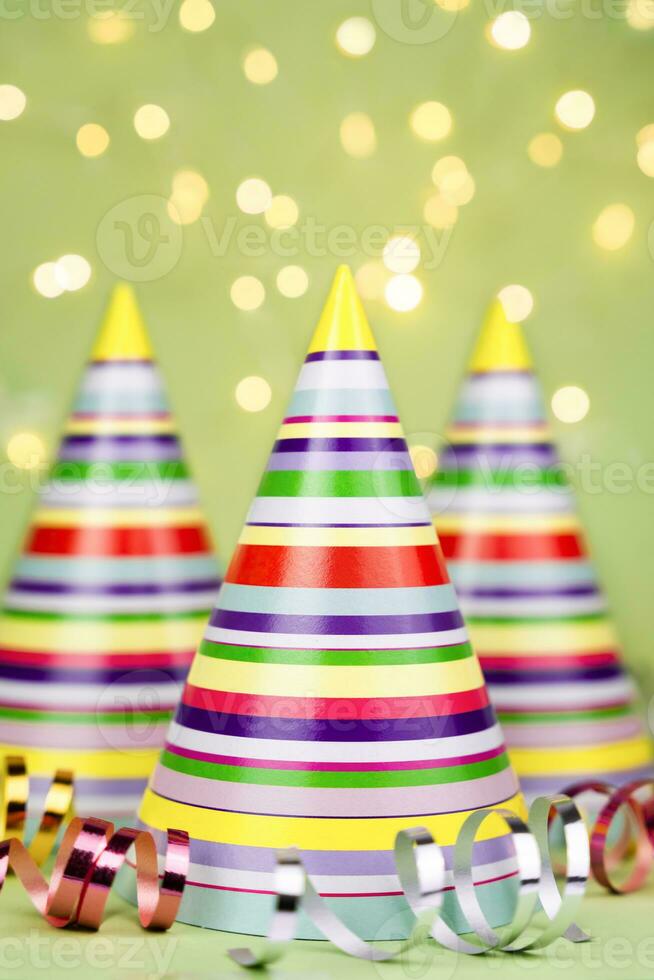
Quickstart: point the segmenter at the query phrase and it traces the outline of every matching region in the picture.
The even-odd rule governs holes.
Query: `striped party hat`
[[[63,436],[58,455],[41,496],[0,613],[0,754],[24,754],[33,777],[31,802],[38,813],[45,788],[57,766],[73,769],[76,779],[76,808],[80,815],[117,816],[133,813],[154,765],[183,682],[220,583],[211,546],[138,308],[128,286],[117,286]]]
[[[387,381],[348,267],[339,269],[284,420],[193,666],[166,746],[141,805],[140,818],[162,841],[164,827],[181,826],[191,833],[191,873],[179,918],[186,922],[240,933],[263,934],[269,922],[276,848],[298,846],[317,887],[349,925],[368,937],[397,935],[411,920],[395,872],[392,850],[397,831],[418,824],[428,827],[451,859],[454,839],[469,810],[501,803],[520,809],[523,805],[505,749],[415,475]],[[504,824],[495,817],[483,825],[475,853],[475,874],[482,903],[493,922],[506,922],[514,870],[511,842]],[[304,937],[319,935],[305,922]],[[454,901],[449,911],[458,926]]]
[[[520,326],[507,321],[502,305],[495,301],[478,341],[430,491],[429,501],[449,569],[509,747],[511,758],[526,797],[555,792],[579,779],[600,778],[619,784],[652,773],[652,751],[636,709],[633,683],[626,674],[605,601],[587,553],[570,486],[565,477],[549,430],[538,384]]]

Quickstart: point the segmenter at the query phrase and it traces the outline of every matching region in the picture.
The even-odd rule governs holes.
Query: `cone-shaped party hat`
[[[106,817],[132,813],[153,767],[197,643],[220,584],[207,533],[138,308],[127,285],[117,288],[84,376],[54,464],[36,510],[0,614],[0,754],[24,754],[30,767],[35,813],[56,768],[70,768],[76,775],[76,812]]]
[[[478,340],[430,490],[429,502],[452,578],[506,738],[512,761],[527,797],[554,792],[581,778],[595,777],[619,784],[652,772],[652,750],[636,711],[633,685],[622,667],[619,649],[603,596],[587,554],[570,487],[564,476],[549,430],[540,391],[520,326],[507,320],[499,300],[492,307]]]
[[[452,843],[468,811],[499,803],[523,807],[482,679],[414,472],[386,378],[349,269],[339,269],[329,299],[312,341],[293,396],[193,666],[165,750],[141,805],[140,820],[157,834],[172,825],[190,831],[192,870],[180,914],[181,920],[233,932],[265,933],[270,916],[276,848],[298,846],[317,887],[349,925],[368,937],[396,935],[410,920],[394,869],[392,850],[396,831],[419,824],[428,827],[451,859]],[[485,825],[474,854],[481,901],[494,922],[506,921],[513,867],[512,845],[497,817]],[[302,935],[317,936],[307,922]]]

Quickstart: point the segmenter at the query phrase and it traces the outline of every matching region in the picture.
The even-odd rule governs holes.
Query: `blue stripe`
[[[456,596],[452,584],[415,588],[323,589],[252,586],[223,583],[218,602],[221,608],[247,612],[317,615],[373,615],[383,612],[390,615],[429,613],[453,610],[457,608]]]

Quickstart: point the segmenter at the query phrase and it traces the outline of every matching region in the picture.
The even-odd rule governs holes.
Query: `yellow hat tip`
[[[121,282],[114,287],[106,314],[91,356],[92,360],[100,361],[115,360],[149,360],[154,357],[145,326],[132,288],[127,283]]]
[[[355,285],[355,281],[349,266],[343,264],[337,268],[328,298],[309,348],[309,353],[342,350],[376,350],[376,344]]]
[[[515,371],[530,370],[532,366],[531,359],[520,324],[512,322],[508,319],[503,305],[499,298],[495,298],[491,304],[477,341],[469,367],[470,372]]]

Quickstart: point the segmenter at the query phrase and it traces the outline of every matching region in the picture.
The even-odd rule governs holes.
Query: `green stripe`
[[[136,625],[140,622],[151,622],[177,620],[207,621],[212,609],[175,612],[131,613],[109,614],[101,613],[95,614],[83,613],[59,613],[18,609],[6,607],[1,610],[4,617],[30,620],[53,621],[108,622],[126,622]]]
[[[66,712],[0,707],[0,718],[18,721],[72,724],[91,724],[124,725],[130,727],[136,723],[141,724],[145,722],[169,722],[173,712],[169,710],[141,711],[137,710],[120,711],[107,713],[99,712]]]
[[[470,487],[527,489],[533,487],[569,487],[569,482],[563,470],[553,469],[544,469],[537,467],[526,467],[516,470],[493,470],[489,468],[469,470],[463,469],[448,471],[437,471],[431,481],[431,486],[439,487]]]
[[[566,724],[577,721],[588,721],[623,717],[634,713],[631,705],[622,705],[600,709],[591,709],[587,711],[529,713],[505,712],[497,711],[500,724]]]
[[[413,470],[369,471],[280,471],[268,471],[262,479],[258,492],[258,496],[319,497],[421,497],[421,490]]]
[[[99,481],[108,480],[122,481],[127,480],[172,480],[189,478],[187,464],[182,460],[136,461],[120,461],[114,462],[102,461],[90,462],[70,460],[59,460],[53,465],[50,476],[51,480],[73,481],[94,479]]]
[[[380,650],[341,650],[274,649],[220,644],[203,639],[198,652],[202,655],[223,660],[244,661],[258,663],[323,666],[375,666],[447,662],[465,659],[473,655],[470,643],[465,643],[449,646],[422,649]]]
[[[161,761],[168,769],[198,777],[248,784],[314,788],[384,788],[426,785],[437,785],[469,780],[491,775],[504,771],[509,765],[506,752],[494,758],[475,763],[426,769],[355,772],[340,772],[272,769],[243,766],[229,766],[191,759],[164,751]]]
[[[552,616],[510,616],[475,616],[469,615],[465,617],[468,624],[489,625],[550,625],[577,623],[588,623],[602,621],[608,622],[609,618],[603,610],[598,612],[576,615],[550,617]]]

